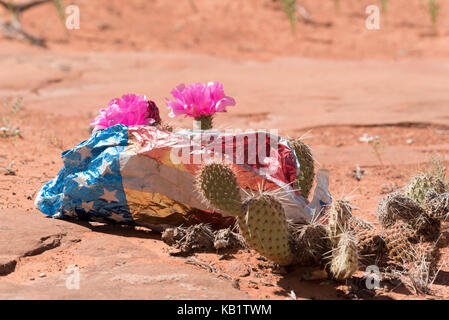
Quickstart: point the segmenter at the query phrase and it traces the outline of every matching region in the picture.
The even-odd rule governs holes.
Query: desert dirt
[[[20,130],[21,137],[0,138],[0,212],[6,215],[21,214],[20,222],[26,224],[25,214],[36,220],[37,240],[50,236],[58,238],[49,245],[44,241],[19,243],[15,246],[43,247],[37,254],[29,255],[10,246],[11,251],[6,255],[0,252],[0,272],[7,270],[0,278],[0,298],[187,298],[286,299],[293,290],[298,299],[449,299],[449,267],[444,265],[435,281],[431,295],[415,295],[411,289],[403,285],[384,283],[385,288],[372,292],[363,289],[358,281],[364,272],[359,271],[353,281],[343,284],[323,279],[307,280],[314,271],[297,268],[275,270],[254,251],[238,250],[221,257],[215,253],[196,253],[194,258],[214,267],[206,267],[200,263],[186,264],[186,257],[171,256],[169,247],[162,242],[159,234],[127,227],[82,225],[72,230],[67,223],[50,232],[46,226],[49,222],[33,205],[35,194],[43,184],[54,177],[62,166],[60,153],[90,137],[89,121],[113,98],[128,93],[144,93],[158,104],[162,119],[178,127],[191,127],[190,121],[182,118],[170,119],[163,100],[178,83],[221,81],[228,95],[236,99],[238,105],[215,117],[216,128],[277,129],[282,136],[298,137],[303,135],[312,148],[318,167],[330,170],[330,191],[334,197],[349,195],[357,208],[355,215],[376,223],[376,205],[385,194],[403,187],[415,173],[431,169],[431,156],[449,157],[449,3],[442,1],[436,33],[432,28],[424,1],[392,0],[388,11],[381,16],[381,29],[374,31],[365,29],[365,7],[374,1],[341,0],[340,9],[336,9],[333,1],[300,0],[310,14],[313,24],[300,20],[293,32],[279,3],[269,0],[222,0],[138,1],[99,0],[95,2],[79,0],[81,29],[66,31],[52,5],[43,5],[25,12],[22,18],[24,30],[47,39],[47,48],[38,48],[27,43],[0,37],[0,98],[23,99],[20,110],[6,115]],[[77,293],[52,288],[62,281],[67,267],[76,263],[91,281],[87,288]],[[377,146],[359,140],[364,134],[380,138]],[[11,221],[8,228],[17,228],[17,238],[25,235],[20,224]],[[353,172],[358,165],[364,172],[360,181],[354,178]],[[448,263],[449,248],[443,248],[443,263]],[[0,8],[0,18],[6,21],[10,15]],[[166,267],[166,278],[157,278],[158,272]],[[166,286],[163,292],[156,293],[160,284]],[[142,291],[130,289],[138,283]],[[199,281],[183,281],[186,276]],[[106,279],[120,285],[105,284]],[[107,270],[109,278],[100,278]]]

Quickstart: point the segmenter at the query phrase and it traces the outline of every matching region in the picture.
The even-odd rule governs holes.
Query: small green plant
[[[17,123],[16,115],[22,110],[22,106],[23,98],[18,98],[14,103],[10,103],[9,99],[5,98],[3,101],[3,106],[0,110],[0,137],[2,138],[17,137],[21,137],[21,133],[19,127]]]
[[[383,164],[382,157],[382,153],[384,149],[384,145],[381,142],[379,137],[377,136],[375,136],[372,141],[369,142],[372,148],[372,150],[374,154],[379,161],[382,166]]]
[[[386,12],[388,9],[388,0],[380,0],[381,4],[381,8],[383,12]]]
[[[436,30],[437,20],[439,12],[440,7],[439,4],[436,3],[436,0],[429,0],[428,5],[429,12],[432,24],[432,27],[435,32]]]
[[[290,22],[292,29],[295,29],[295,25],[297,21],[296,10],[296,0],[280,0],[283,6],[283,8]]]
[[[449,188],[449,179],[446,175],[446,168],[444,165],[444,156],[443,158],[438,154],[435,153],[430,159],[431,165],[431,167],[428,173],[432,176],[438,177],[444,184],[447,191]]]

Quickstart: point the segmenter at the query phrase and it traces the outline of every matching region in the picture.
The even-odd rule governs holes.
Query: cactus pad
[[[359,232],[354,235],[357,240],[358,250],[361,255],[376,255],[381,253],[383,249],[384,245],[384,241],[383,240],[375,229],[365,230]]]
[[[409,240],[415,238],[415,232],[405,223],[401,221],[397,221],[392,227],[384,230],[381,235],[384,241],[386,250],[388,253],[389,257],[398,262],[403,263],[412,262],[416,257],[416,253],[414,249],[413,245]]]
[[[349,228],[349,225],[352,218],[352,206],[347,200],[341,199],[335,199],[332,204],[328,214],[329,220],[328,224],[329,230],[330,235],[334,242],[338,242],[338,235]]]
[[[426,198],[425,206],[428,214],[430,218],[435,219],[440,221],[444,221],[449,222],[449,193],[436,194],[435,191],[433,194],[429,192]]]
[[[315,223],[308,224],[295,229],[292,233],[292,240],[295,254],[296,262],[297,263],[304,266],[316,266],[322,264],[326,253],[332,250],[332,245],[328,235],[327,229],[324,225],[315,222]]]
[[[294,187],[298,189],[305,198],[308,198],[312,187],[315,174],[314,171],[314,160],[311,151],[310,147],[299,139],[294,140],[289,140],[293,147],[296,155],[300,164],[300,176],[296,177]]]
[[[378,219],[383,227],[388,227],[394,224],[398,220],[410,221],[415,219],[424,214],[425,214],[422,208],[415,201],[408,197],[399,193],[400,192],[395,192],[383,197],[378,206]]]
[[[262,255],[281,265],[290,265],[293,261],[293,254],[289,242],[288,226],[284,211],[281,203],[272,196],[265,194],[261,194],[251,197],[242,204],[244,216],[238,216],[238,221],[240,230],[248,245],[257,251]]]
[[[237,180],[231,166],[225,163],[216,162],[212,162],[202,166],[196,177],[196,181],[197,189],[207,203],[213,207],[234,215],[237,215],[241,214],[241,203],[242,201],[240,193],[240,188],[237,182]]]
[[[330,263],[327,268],[329,275],[334,279],[338,281],[343,281],[349,278],[352,274],[356,272],[358,267],[358,259],[357,244],[355,239],[347,232],[344,232],[339,235],[339,239],[337,247],[334,250],[332,254],[332,259]]]
[[[410,224],[414,230],[416,230],[417,235],[420,241],[435,241],[440,236],[441,230],[441,221],[430,217],[426,214],[422,214],[416,219],[410,222]]]
[[[444,193],[446,188],[443,182],[437,177],[426,174],[421,174],[414,177],[406,187],[405,195],[414,200],[421,206],[424,206],[426,196],[429,190],[434,190],[438,194]]]

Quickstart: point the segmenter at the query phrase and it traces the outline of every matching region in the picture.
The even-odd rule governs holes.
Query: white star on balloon
[[[110,168],[109,164],[107,160],[103,158],[101,165],[98,168],[101,174],[101,176],[103,176],[107,173],[112,173],[112,172]]]
[[[73,178],[73,182],[74,181],[78,183],[78,188],[81,189],[83,187],[88,187],[87,180],[89,177],[89,176],[81,172],[81,174],[80,172],[76,178]]]

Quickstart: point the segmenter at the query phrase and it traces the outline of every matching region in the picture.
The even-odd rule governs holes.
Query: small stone
[[[46,277],[46,274],[44,273],[40,273],[39,276],[41,278]]]

